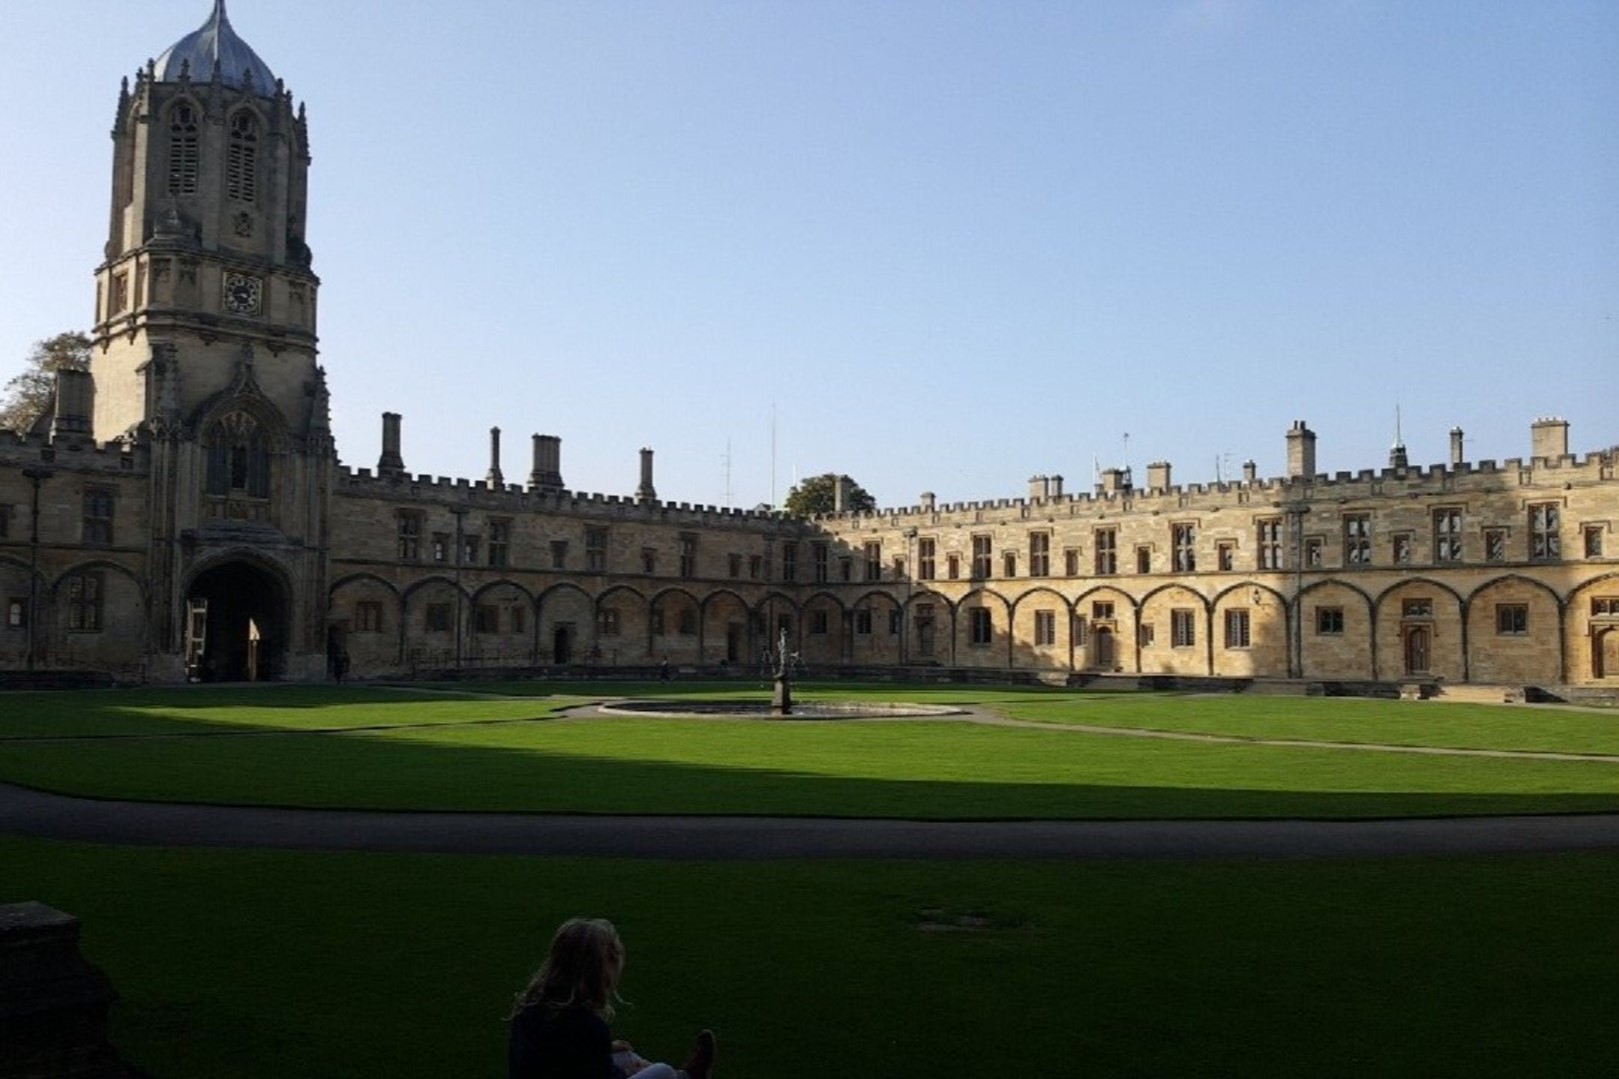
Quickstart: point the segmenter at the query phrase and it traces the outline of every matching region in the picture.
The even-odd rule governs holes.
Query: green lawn
[[[560,919],[581,912],[611,916],[625,933],[630,958],[618,1031],[654,1053],[679,1059],[699,1025],[719,1031],[723,1076],[780,1079],[838,1076],[1043,1075],[1292,1077],[1606,1075],[1619,1071],[1619,1043],[1607,1036],[1619,987],[1612,895],[1619,894],[1619,858],[1599,856],[1321,864],[685,863],[126,849],[0,838],[0,901],[35,897],[84,918],[84,953],[110,973],[123,998],[115,1013],[115,1041],[133,1062],[164,1079],[502,1075],[503,1014]]]
[[[0,724],[0,778],[44,788],[105,797],[252,804],[558,812],[735,813],[933,818],[1104,817],[1337,817],[1619,810],[1619,763],[1480,758],[1142,739],[1061,729],[1076,722],[1281,736],[1416,742],[1431,723],[1437,744],[1487,747],[1536,741],[1541,749],[1590,749],[1619,717],[1537,709],[1368,701],[1102,695],[1018,688],[806,687],[806,695],[969,704],[1046,722],[1038,728],[998,728],[956,721],[848,722],[552,718],[584,693],[758,694],[755,686],[520,684],[531,696],[516,700],[370,689],[283,688],[7,695]]]

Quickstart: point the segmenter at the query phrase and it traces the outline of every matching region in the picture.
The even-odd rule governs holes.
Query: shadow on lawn
[[[628,759],[567,752],[554,746],[468,746],[357,732],[249,731],[242,737],[84,739],[0,745],[0,778],[41,789],[104,798],[208,803],[375,809],[565,813],[742,815],[939,819],[1355,818],[1619,811],[1619,793],[1609,790],[1484,793],[1386,789],[1401,784],[1434,787],[1467,780],[1473,767],[1504,768],[1503,762],[1460,757],[1382,760],[1346,756],[1342,786],[1383,787],[1358,791],[1185,786],[1166,768],[1164,785],[1136,782],[1112,784],[1077,775],[1074,780],[1018,781],[830,776],[777,767]],[[1280,787],[1287,783],[1290,751],[1240,747]],[[1576,765],[1510,762],[1513,768],[1566,767],[1569,785],[1598,774]],[[997,732],[975,747],[993,752]],[[1143,766],[1156,759],[1156,748],[1146,747]],[[902,752],[905,744],[889,742],[883,752]],[[921,747],[930,732],[914,729]]]

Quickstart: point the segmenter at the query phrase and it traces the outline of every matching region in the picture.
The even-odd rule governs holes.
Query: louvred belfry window
[[[258,124],[253,115],[245,110],[237,112],[232,118],[227,161],[227,196],[234,200],[250,202],[256,198],[256,157],[258,137]]]
[[[199,133],[196,112],[190,104],[178,103],[170,110],[168,191],[172,195],[191,195],[197,192],[199,164]]]

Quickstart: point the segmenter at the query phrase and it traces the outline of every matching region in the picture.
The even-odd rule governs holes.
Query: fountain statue
[[[789,669],[790,657],[787,650],[788,642],[788,632],[784,627],[780,633],[774,676],[774,686],[770,714],[774,717],[784,717],[792,714],[791,682]]]

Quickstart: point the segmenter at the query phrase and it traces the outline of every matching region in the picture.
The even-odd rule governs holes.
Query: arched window
[[[257,422],[244,412],[231,412],[212,425],[205,441],[207,454],[206,493],[215,496],[245,496],[253,498],[268,498],[270,493],[270,456],[267,441]]]
[[[168,192],[173,195],[189,195],[196,194],[199,168],[199,131],[196,113],[191,105],[183,102],[175,105],[169,112],[169,151]]]
[[[252,113],[244,109],[234,114],[231,119],[227,163],[227,197],[236,200],[250,202],[256,198],[256,157],[258,138],[258,123]]]

